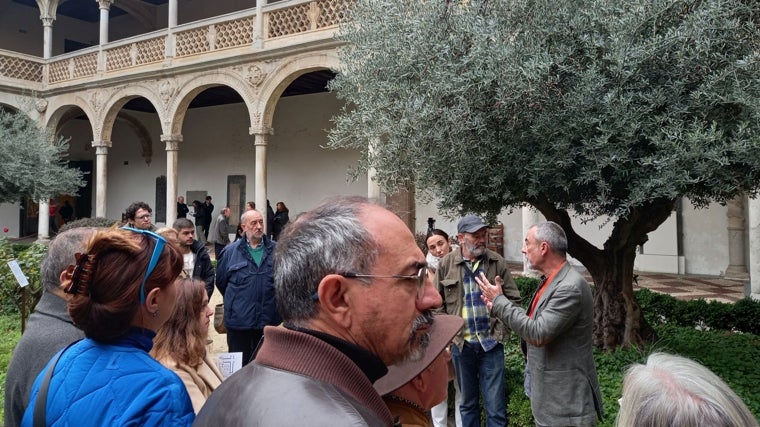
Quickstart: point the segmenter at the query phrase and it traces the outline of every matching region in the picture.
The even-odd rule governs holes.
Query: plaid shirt
[[[482,264],[479,260],[475,262],[467,261],[463,279],[464,295],[464,302],[461,315],[465,322],[464,333],[464,340],[472,344],[477,344],[481,345],[484,351],[489,351],[497,345],[497,341],[489,335],[490,318],[486,304],[482,301],[480,289],[474,279],[482,270]]]

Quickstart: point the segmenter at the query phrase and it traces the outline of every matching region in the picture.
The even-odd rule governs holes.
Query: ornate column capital
[[[108,153],[108,149],[113,146],[112,145],[112,141],[107,141],[102,140],[98,141],[92,141],[92,145],[96,150],[96,155],[105,155]]]
[[[110,10],[111,3],[112,5],[114,1],[112,0],[97,0],[97,1],[99,5],[99,9],[103,10],[104,9],[106,10]]]
[[[55,19],[55,17],[54,16],[50,16],[42,15],[40,18],[42,22],[44,27],[51,27],[53,26],[53,22]]]
[[[166,151],[179,151],[179,143],[183,141],[183,136],[180,134],[171,134],[169,135],[161,135],[160,137],[161,141],[165,143],[165,147]]]
[[[273,128],[265,126],[255,126],[253,127],[249,127],[249,134],[252,135],[272,135],[275,133],[274,132]]]

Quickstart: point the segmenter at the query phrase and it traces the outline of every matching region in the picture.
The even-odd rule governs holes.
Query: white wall
[[[0,236],[8,238],[16,238],[20,237],[19,216],[19,211],[20,205],[17,203],[14,204],[10,203],[0,203]],[[5,227],[9,228],[7,232],[4,231]]]
[[[729,263],[728,252],[727,208],[716,203],[711,204],[708,209],[696,209],[684,198],[683,211],[683,238],[686,274],[722,275]]]
[[[43,32],[42,23],[39,17],[40,14],[38,9],[25,6],[8,0],[0,3],[0,49],[3,49],[26,54],[42,57],[43,53]]]
[[[273,121],[274,134],[269,140],[267,164],[268,197],[273,207],[277,201],[283,201],[289,208],[291,218],[296,214],[310,209],[327,197],[338,195],[367,195],[368,185],[366,175],[355,182],[347,182],[349,167],[356,166],[359,159],[359,153],[352,150],[331,150],[323,147],[327,145],[327,130],[333,126],[329,119],[338,111],[340,103],[333,94],[322,93],[309,95],[281,98],[277,105]]]

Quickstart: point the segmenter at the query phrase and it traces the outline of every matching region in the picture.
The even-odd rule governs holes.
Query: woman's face
[[[205,339],[208,338],[208,334],[211,318],[213,311],[209,304],[209,299],[205,291],[204,294],[201,311],[200,312],[200,321],[202,326],[202,330],[204,334],[203,338]]]
[[[447,254],[451,251],[451,247],[448,241],[443,236],[437,235],[433,235],[427,239],[426,244],[428,248],[428,251],[436,257],[440,258]]]

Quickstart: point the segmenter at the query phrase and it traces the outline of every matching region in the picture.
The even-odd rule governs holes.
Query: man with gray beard
[[[502,342],[508,337],[509,329],[499,320],[490,316],[487,306],[481,299],[481,292],[474,278],[483,274],[493,281],[498,276],[501,280],[503,294],[516,304],[520,304],[520,295],[504,258],[495,252],[485,248],[487,226],[479,216],[467,215],[459,220],[457,227],[460,249],[452,251],[440,260],[435,279],[437,287],[443,299],[443,309],[447,314],[461,316],[465,321],[461,332],[455,337],[452,349],[452,359],[462,398],[460,409],[463,427],[480,427],[480,405],[481,391],[486,414],[486,427],[507,426],[506,405],[506,394],[504,378],[504,350]]]
[[[442,305],[440,296],[428,278],[425,258],[405,224],[392,212],[361,197],[339,197],[328,200],[312,210],[300,215],[281,234],[274,253],[274,285],[278,311],[283,319],[282,327],[265,327],[263,340],[253,362],[227,379],[211,395],[198,415],[194,426],[285,426],[298,425],[321,426],[392,426],[393,417],[372,383],[387,373],[387,365],[420,358],[424,353],[433,321],[432,310]]]

